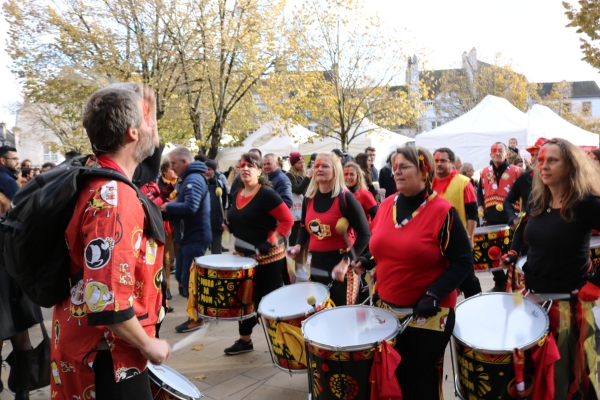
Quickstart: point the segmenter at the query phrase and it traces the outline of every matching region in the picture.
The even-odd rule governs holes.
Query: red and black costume
[[[380,207],[372,226],[373,235],[370,244],[372,259],[377,266],[376,275],[377,281],[375,289],[378,305],[387,308],[412,308],[425,296],[430,296],[438,300],[442,310],[432,317],[415,319],[398,339],[397,347],[402,359],[396,373],[405,399],[438,399],[441,391],[441,373],[443,366],[444,351],[453,329],[455,320],[454,309],[457,297],[456,289],[473,268],[473,260],[468,237],[456,211],[449,202],[430,189],[426,189],[415,196],[409,197],[399,194],[395,197],[386,198]]]
[[[360,255],[366,247],[371,235],[368,223],[362,208],[356,199],[349,191],[345,191],[341,194],[332,198],[332,192],[322,193],[317,192],[314,198],[305,197],[303,205],[302,229],[300,230],[296,244],[307,246],[312,257],[310,266],[326,272],[329,277],[312,275],[310,280],[328,285],[332,283],[330,290],[330,297],[336,306],[354,304],[358,291],[358,280],[356,274],[349,269],[346,282],[333,281],[330,276],[333,269],[344,257],[350,257],[348,246],[343,236],[337,233],[335,228],[340,218],[344,217],[348,219],[350,227],[354,233],[354,241],[353,246],[356,253]],[[345,201],[341,206],[340,201]]]
[[[99,375],[106,376],[104,369],[100,370],[99,364],[109,368],[113,380],[120,383],[134,377],[145,374],[147,360],[140,351],[104,327],[137,318],[149,337],[156,337],[156,327],[164,316],[161,293],[163,244],[149,234],[149,215],[134,189],[125,183],[104,178],[94,178],[86,181],[81,191],[71,220],[65,233],[71,259],[70,273],[74,275],[83,270],[83,277],[71,290],[71,297],[54,306],[51,358],[51,387],[52,399],[92,398],[92,394],[101,390],[95,388]],[[100,166],[123,172],[115,162],[101,155],[97,160]],[[110,350],[97,350],[103,340]]]
[[[285,269],[286,262],[285,253],[285,246],[282,239],[275,244],[274,237],[276,231],[282,236],[286,237],[290,231],[293,224],[292,214],[277,192],[262,184],[254,195],[246,197],[241,196],[241,190],[233,194],[234,202],[228,213],[228,225],[232,234],[256,248],[260,254],[256,255],[256,252],[236,245],[234,254],[241,256],[254,258],[258,263],[254,277],[254,296],[255,309],[257,309],[262,297],[284,285],[282,273]],[[250,335],[257,322],[256,316],[239,322],[239,334],[243,336]]]

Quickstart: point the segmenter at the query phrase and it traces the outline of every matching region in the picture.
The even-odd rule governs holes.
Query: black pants
[[[223,231],[221,230],[212,230],[211,255],[212,254],[222,254],[222,239]]]
[[[508,216],[503,212],[499,212],[494,208],[490,208],[486,209],[485,215],[486,219],[486,226],[500,225],[504,225],[508,224]],[[492,271],[493,279],[496,286],[506,286],[507,278],[506,274],[502,269],[497,271]]]
[[[141,400],[152,400],[151,388],[147,369],[141,373],[119,382],[115,382],[115,378],[112,358],[110,350],[103,350],[98,352],[94,361],[93,366],[95,377],[95,386],[96,400],[128,400],[132,399]]]
[[[275,290],[283,286],[282,271],[286,264],[286,259],[284,259],[270,263],[256,266],[254,278],[254,297],[255,310],[258,310],[258,307],[263,297]],[[257,316],[239,322],[239,334],[243,336],[250,335],[252,334],[253,327],[257,324]]]
[[[402,358],[400,365],[395,372],[402,390],[403,400],[439,400],[445,349],[449,342],[455,323],[455,315],[454,310],[450,308],[444,332],[408,327],[397,339],[397,349]]]

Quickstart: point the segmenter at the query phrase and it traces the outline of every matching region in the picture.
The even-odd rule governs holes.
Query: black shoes
[[[496,284],[492,289],[487,292],[492,293],[496,293],[494,292],[501,293],[506,292],[506,284],[502,285],[498,285]]]
[[[238,339],[231,347],[227,348],[224,350],[225,354],[230,355],[234,355],[247,352],[250,352],[254,350],[253,347],[252,341],[248,342],[242,339]]]

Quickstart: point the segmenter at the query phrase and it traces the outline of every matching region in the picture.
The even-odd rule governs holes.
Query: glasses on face
[[[411,167],[415,167],[415,165],[410,163],[406,163],[404,164],[398,165],[394,167],[394,173],[398,173],[399,172],[404,173],[410,169]]]

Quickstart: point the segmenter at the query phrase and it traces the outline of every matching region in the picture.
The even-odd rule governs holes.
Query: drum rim
[[[326,285],[316,282],[300,282],[289,285],[285,285],[275,290],[264,296],[261,300],[257,309],[258,315],[263,316],[271,320],[278,320],[276,319],[284,320],[302,317],[305,316],[315,314],[314,309],[319,304],[315,304],[315,307],[311,307],[307,302],[308,310],[306,313],[301,313],[292,315],[280,316],[276,316],[261,312],[261,305],[266,297],[289,286],[300,285],[317,285],[321,286],[326,289],[327,296],[325,300],[330,297],[330,292]]]
[[[463,345],[468,347],[472,350],[487,354],[512,354],[514,349],[503,349],[491,350],[471,344],[460,338],[455,335],[456,323],[454,330],[453,328],[452,336],[455,340]],[[544,337],[549,334],[549,317],[547,312],[543,307],[529,299],[523,297],[522,299],[540,308],[545,318],[545,327],[542,334],[534,340],[520,347],[519,350],[527,350],[533,347]],[[457,311],[460,305],[472,299],[481,297],[482,296],[497,296],[502,295],[509,296],[513,296],[513,293],[481,293],[464,300],[457,304],[455,310]]]
[[[478,227],[475,228],[474,235],[480,235],[493,232],[498,232],[503,231],[510,230],[510,226],[506,224],[498,224],[496,225],[492,225],[488,226]],[[490,230],[485,232],[481,232],[481,230],[478,234],[478,229],[483,230],[491,228],[495,228],[493,227],[498,227],[498,229],[494,230]]]
[[[348,346],[334,346],[318,342],[318,341],[309,339],[306,335],[305,330],[305,326],[311,318],[315,317],[324,313],[347,307],[359,307],[372,308],[389,314],[391,318],[395,321],[396,327],[391,335],[380,340],[376,343],[380,343],[384,340],[388,341],[396,337],[400,333],[401,327],[400,321],[395,314],[390,311],[380,307],[370,306],[358,304],[359,305],[351,305],[341,306],[323,310],[317,313],[315,313],[305,320],[302,325],[302,333],[306,343],[308,343],[320,349],[335,351],[340,352],[347,351],[352,352],[365,350],[373,348],[373,341],[365,344]]]
[[[197,400],[204,397],[200,391],[183,375],[171,367],[164,365],[154,365],[149,362],[147,364],[148,375],[150,379],[158,386],[163,390],[170,394],[174,396],[182,397],[185,400]],[[189,395],[180,392],[168,385],[163,382],[157,382],[158,378],[153,372],[152,368],[165,368],[169,371],[174,373],[186,381],[190,383],[190,387],[191,387],[197,392],[197,397],[192,397]]]
[[[591,236],[590,240],[590,244],[589,246],[590,250],[600,248],[600,236]],[[597,242],[592,247],[592,241]]]
[[[254,268],[259,264],[255,259],[248,257],[242,257],[229,254],[210,254],[205,256],[195,257],[194,260],[194,264],[198,267],[200,267],[212,270],[245,270]],[[224,258],[236,257],[236,259],[245,260],[247,263],[241,266],[232,267],[217,265],[209,265],[204,262],[202,262],[202,258],[209,257],[216,257],[218,256]]]

